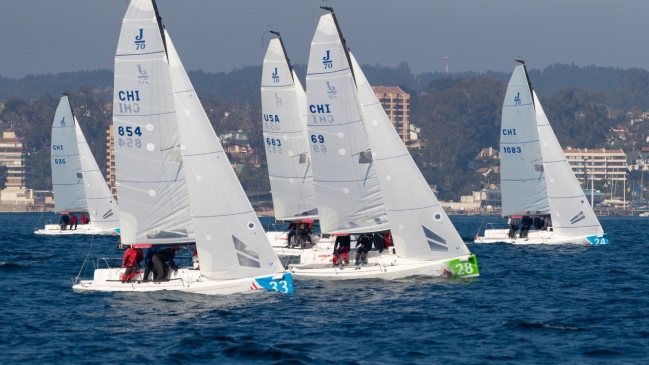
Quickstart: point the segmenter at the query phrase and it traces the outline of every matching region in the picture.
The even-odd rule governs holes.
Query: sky
[[[292,63],[307,63],[310,44],[319,16],[327,13],[318,6],[334,7],[343,34],[359,63],[393,66],[406,61],[414,73],[444,71],[444,57],[449,57],[449,71],[512,71],[516,58],[523,58],[531,69],[541,69],[555,63],[573,63],[579,66],[591,65],[649,69],[649,52],[644,41],[649,33],[649,1],[642,0],[323,0],[157,0],[158,10],[187,70],[228,71],[248,65],[261,65],[271,30],[280,31]],[[0,0],[0,75],[13,78],[36,74],[84,70],[111,69],[119,35],[120,24],[127,7],[127,0]]]

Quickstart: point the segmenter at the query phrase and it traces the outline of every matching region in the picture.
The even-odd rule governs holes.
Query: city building
[[[420,130],[413,125],[410,125],[409,118],[409,110],[410,94],[406,93],[397,86],[372,86],[374,92],[400,137],[405,145],[409,147],[417,142]]]
[[[7,178],[6,189],[25,189],[25,159],[22,142],[16,136],[15,132],[3,132],[3,136],[0,139],[0,165],[6,166],[8,170]]]
[[[610,182],[626,180],[626,176],[628,169],[626,154],[622,150],[590,149],[575,149],[570,147],[563,151],[577,179],[582,183],[585,177],[590,178],[592,173],[594,180],[606,180]]]
[[[114,146],[113,129],[111,124],[107,130],[107,140],[106,167],[106,180],[111,192],[113,196],[117,199],[116,181],[115,174],[115,157]]]

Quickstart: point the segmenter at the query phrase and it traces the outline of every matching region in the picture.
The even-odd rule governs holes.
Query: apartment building
[[[114,142],[112,125],[111,123],[107,131],[107,140],[106,145],[107,149],[106,158],[106,180],[111,192],[113,196],[117,199],[116,183],[115,162]]]
[[[379,101],[403,142],[407,146],[418,139],[417,134],[419,131],[415,126],[411,126],[409,120],[409,110],[410,94],[406,93],[397,86],[373,86],[372,88]]]
[[[592,173],[595,180],[622,181],[626,179],[626,174],[628,170],[627,157],[623,151],[618,149],[614,150],[598,149],[580,149],[568,148],[563,151],[572,169],[581,184],[586,176],[589,180]]]
[[[8,131],[10,132],[3,132],[3,136],[0,139],[0,165],[6,166],[8,170],[7,178],[6,189],[19,190],[25,188],[25,161],[22,142],[19,140],[14,132]]]

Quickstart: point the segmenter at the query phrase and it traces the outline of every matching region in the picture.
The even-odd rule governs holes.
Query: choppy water
[[[92,293],[80,294],[72,292],[70,278],[75,277],[87,252],[91,237],[40,237],[31,233],[40,214],[8,214],[0,214],[0,289],[0,363],[143,363],[153,361],[165,363],[262,363],[295,364],[327,363],[344,364],[407,363],[419,364],[444,363],[477,364],[530,363],[649,363],[649,275],[646,218],[601,218],[601,222],[611,239],[611,246],[587,247],[536,247],[469,244],[469,248],[478,255],[482,276],[471,280],[416,278],[395,281],[295,282],[295,294],[291,296],[263,293],[215,297],[167,292],[135,294]],[[95,237],[93,243],[95,257],[120,257],[122,252],[115,249],[116,237]],[[480,217],[451,217],[463,237],[469,242],[484,219]],[[491,216],[484,221],[499,221]]]

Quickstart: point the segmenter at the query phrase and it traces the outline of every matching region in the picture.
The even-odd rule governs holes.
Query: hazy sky
[[[319,16],[326,13],[318,8],[321,4],[334,7],[346,40],[360,63],[394,66],[405,60],[415,73],[444,70],[444,56],[450,57],[450,71],[511,71],[514,58],[523,57],[530,68],[539,69],[554,63],[574,63],[580,66],[589,65],[649,68],[649,48],[645,40],[649,34],[649,0],[375,0],[157,0],[159,11],[187,70],[228,71],[246,65],[260,65],[263,58],[262,35],[269,28],[281,32],[290,58],[295,63],[306,63],[311,39]],[[127,7],[126,0],[0,0],[0,74],[9,77],[77,70],[111,69],[118,38],[120,24]]]

